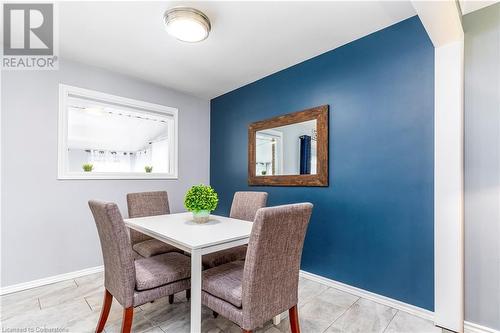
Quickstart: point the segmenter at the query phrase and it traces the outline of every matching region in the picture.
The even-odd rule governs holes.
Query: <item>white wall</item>
[[[434,126],[434,325],[456,332],[464,332],[464,267],[463,198],[463,136],[464,58],[464,36],[461,20],[461,13],[456,1],[426,1],[412,0],[412,4],[424,26],[435,48],[435,97]]]
[[[459,41],[435,48],[435,119],[434,123],[435,131],[434,156],[434,185],[435,203],[434,207],[435,267],[435,315],[434,320],[436,325],[457,332],[463,332],[464,316],[463,274],[464,268],[463,249],[464,245],[463,224],[463,50],[464,46],[463,41]]]
[[[175,212],[183,210],[183,195],[191,184],[209,183],[209,101],[200,99],[158,86],[93,67],[63,60],[58,71],[3,71],[1,81],[2,96],[1,127],[1,170],[2,174],[1,195],[2,204],[1,219],[1,286],[7,286],[103,264],[96,228],[87,205],[88,199],[97,199],[117,202],[126,217],[125,196],[127,192],[158,190],[167,190],[170,198],[171,211]],[[57,145],[58,83],[61,83],[178,108],[179,112],[179,180],[57,180]]]
[[[500,3],[464,16],[465,42],[465,320],[495,329],[500,331]]]

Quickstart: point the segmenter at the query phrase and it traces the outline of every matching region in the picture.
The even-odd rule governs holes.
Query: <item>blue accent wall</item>
[[[210,182],[221,198],[217,213],[228,214],[233,193],[239,190],[263,190],[269,193],[269,205],[308,201],[314,204],[313,216],[307,233],[302,260],[302,269],[338,281],[430,310],[434,307],[433,195],[434,133],[434,49],[419,19],[414,17],[211,100],[211,139]],[[324,104],[330,105],[329,187],[249,187],[247,183],[247,127],[252,122]]]

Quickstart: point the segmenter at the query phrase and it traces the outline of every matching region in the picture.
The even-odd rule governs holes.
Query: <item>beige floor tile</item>
[[[162,330],[169,333],[172,332],[189,332],[190,324],[190,302],[182,302],[180,303],[175,303],[162,312],[163,315],[161,317],[156,314],[156,318],[153,319],[157,322],[160,318],[164,321],[159,325]],[[202,313],[202,332],[213,330],[217,331],[217,327],[215,319],[211,316],[212,312],[207,308],[203,306]]]
[[[150,321],[145,317],[142,310],[135,308],[134,313],[132,325],[132,332],[137,333],[144,332],[153,328],[156,326]],[[106,333],[116,333],[120,332],[123,319],[123,308],[115,306],[115,309],[118,308],[118,311],[112,309],[109,317],[105,326]]]
[[[380,304],[364,299],[359,299],[356,303],[351,306],[343,315],[334,322],[326,332],[329,333],[382,333],[396,314],[397,310],[384,305]]]
[[[60,282],[51,284],[18,292],[1,297],[8,303],[13,302],[17,302],[22,301],[28,299],[32,299],[46,297],[54,295],[61,295],[76,289],[77,287],[76,283],[72,280],[68,280]]]
[[[299,304],[302,305],[306,303],[312,299],[325,291],[328,287],[323,284],[318,283],[314,281],[307,279],[301,277],[299,280],[299,284],[298,293]]]
[[[164,333],[163,329],[162,331],[161,328],[157,327],[154,327],[148,330],[143,332],[144,333]]]
[[[291,332],[288,318],[285,318],[287,319],[281,321],[279,325],[273,325],[272,321],[268,323],[262,328],[257,330],[256,333],[287,333]]]
[[[190,303],[185,300],[185,297],[182,301],[177,298],[176,297],[173,304],[168,304],[168,297],[164,297],[155,301],[154,303],[148,303],[141,306],[141,309],[143,309],[144,316],[150,320],[154,324],[161,327],[163,330],[163,325],[166,323],[171,323],[177,320],[181,321],[185,318],[189,318],[190,308]]]
[[[48,290],[43,292],[38,295],[40,305],[42,309],[60,305],[60,304],[68,302],[72,302],[80,299],[85,296],[102,289],[102,287],[95,285],[86,285],[78,286],[74,280],[65,281],[55,284],[53,289]]]
[[[202,329],[206,329],[207,327],[211,327],[209,323],[213,321],[218,329],[222,332],[227,333],[241,333],[241,328],[237,325],[220,315],[215,319],[213,318],[212,311],[208,309],[208,316],[207,314],[208,319],[203,319]]]
[[[87,294],[84,298],[92,310],[93,311],[101,311],[102,306],[104,299],[104,288],[103,288],[99,290],[95,290],[92,292]],[[120,307],[120,306],[116,299],[113,299],[113,307]]]
[[[98,293],[104,294],[104,280],[103,273],[97,273],[87,276],[76,279],[75,280],[76,285],[77,283],[78,289],[76,292],[78,295],[86,297],[93,294]]]
[[[0,297],[0,310],[0,319],[3,321],[11,318],[17,315],[28,312],[40,310],[38,298],[37,297],[25,298],[20,298],[15,294],[8,295]]]
[[[398,312],[394,318],[388,326],[384,333],[441,333],[441,329],[435,326],[432,322],[412,315],[402,311],[398,311]]]
[[[371,302],[307,279],[299,278],[299,316],[302,333],[321,333],[328,329],[328,333],[349,333],[353,332],[366,333],[442,333],[430,322],[373,302]],[[102,306],[104,290],[103,283],[103,272],[0,297],[2,308],[1,315],[3,327],[9,328],[42,327],[67,329],[71,332],[94,332]],[[142,305],[134,310],[134,332],[155,333],[176,333],[189,332],[190,304],[183,293],[176,294],[174,304],[168,304],[167,297]],[[211,309],[204,307],[202,313],[202,331],[210,333],[241,333],[241,328],[223,317],[213,318]],[[106,327],[106,333],[118,332],[121,327],[123,308],[114,300]],[[257,333],[281,333],[290,332],[288,312],[284,311],[280,325],[274,326],[271,321],[254,331]]]
[[[100,272],[92,274],[83,276],[75,279],[76,284],[79,286],[88,285],[92,285],[103,286],[104,284],[104,272]]]
[[[349,308],[352,304],[356,302],[359,298],[344,292],[329,288],[327,290],[315,297],[298,309],[301,328],[301,332],[306,333],[316,333],[324,331]],[[288,325],[285,320],[283,326]]]
[[[92,312],[85,301],[82,299],[73,302],[69,302],[48,308],[35,311],[31,311],[20,314],[2,322],[3,328],[17,329],[28,328],[36,329],[39,328],[65,329],[71,332],[93,332],[98,319],[98,313]]]

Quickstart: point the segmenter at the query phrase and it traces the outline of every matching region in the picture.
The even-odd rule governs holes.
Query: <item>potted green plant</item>
[[[218,196],[214,189],[207,185],[200,184],[191,187],[188,191],[185,196],[184,203],[185,208],[189,211],[193,213],[193,218],[195,222],[200,223],[206,223],[209,219],[210,212],[214,210],[217,206],[218,202]]]
[[[147,173],[151,173],[153,169],[153,166],[145,166],[145,172]]]
[[[84,172],[91,172],[93,169],[93,164],[89,163],[86,163],[82,165],[82,169],[83,167]]]

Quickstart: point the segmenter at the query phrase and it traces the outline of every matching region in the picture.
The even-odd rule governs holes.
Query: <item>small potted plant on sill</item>
[[[84,172],[91,172],[93,169],[93,164],[89,163],[86,163],[82,165],[82,169],[83,167]]]
[[[147,173],[151,173],[153,169],[153,166],[145,166],[145,172]]]
[[[212,211],[217,207],[218,201],[218,196],[212,187],[206,185],[200,184],[191,187],[186,194],[184,201],[185,208],[189,211],[193,213],[193,218],[196,223],[204,223],[208,222],[210,213]]]

